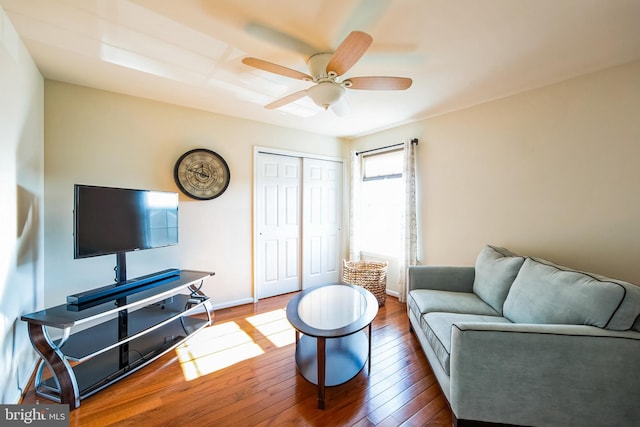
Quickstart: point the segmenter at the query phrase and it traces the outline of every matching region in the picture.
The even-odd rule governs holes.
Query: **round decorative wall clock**
[[[194,199],[201,200],[210,200],[220,196],[228,187],[230,179],[230,173],[228,165],[222,157],[211,150],[199,148],[188,151],[181,156],[176,163],[174,169],[174,178],[177,185],[184,194]]]

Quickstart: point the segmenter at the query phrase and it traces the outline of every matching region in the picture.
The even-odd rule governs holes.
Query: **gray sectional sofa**
[[[485,246],[477,257],[475,267],[416,266],[409,269],[407,306],[411,327],[422,347],[454,414],[454,425],[595,426],[640,426],[640,286],[562,267],[541,259],[519,256],[503,248]]]

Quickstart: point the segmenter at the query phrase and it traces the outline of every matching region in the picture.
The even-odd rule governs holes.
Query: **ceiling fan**
[[[295,92],[266,105],[266,109],[275,109],[307,96],[312,99],[314,103],[326,110],[330,107],[338,115],[343,115],[347,113],[348,107],[344,98],[345,89],[366,90],[404,90],[412,86],[412,79],[403,77],[372,76],[341,78],[364,54],[372,43],[374,39],[368,34],[361,31],[352,31],[342,42],[334,52],[325,52],[317,53],[308,58],[307,62],[310,73],[308,74],[260,59],[249,57],[244,58],[242,62],[247,65],[265,71],[292,78],[316,83],[308,89]]]

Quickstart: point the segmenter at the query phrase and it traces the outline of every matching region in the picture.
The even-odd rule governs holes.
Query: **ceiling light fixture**
[[[313,101],[317,105],[327,110],[331,106],[340,100],[346,90],[338,83],[326,81],[318,84],[307,89],[306,93]]]

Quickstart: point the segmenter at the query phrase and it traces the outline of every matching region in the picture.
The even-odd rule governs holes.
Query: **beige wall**
[[[44,81],[1,7],[0,9],[0,194],[2,198],[2,207],[0,211],[0,403],[17,403],[35,366],[36,357],[28,338],[26,324],[20,320],[20,316],[43,308],[44,268],[44,237],[42,221],[44,214],[44,168],[43,103]]]
[[[247,302],[253,297],[252,259],[253,159],[255,146],[335,157],[342,157],[345,144],[336,138],[320,136],[249,121],[52,81],[45,81],[45,98],[46,161],[45,168],[47,209],[45,216],[46,304],[50,305],[64,303],[66,295],[113,283],[115,255],[74,260],[72,234],[73,183],[173,191],[178,191],[173,179],[173,167],[179,156],[192,148],[203,147],[215,151],[225,159],[231,170],[231,183],[223,195],[211,201],[194,201],[181,194],[179,221],[180,244],[176,246],[127,254],[128,278],[172,267],[215,271],[215,276],[207,280],[204,289],[217,307]]]
[[[352,141],[352,149],[363,149],[397,142],[403,138],[418,137],[420,256],[422,264],[471,265],[484,244],[502,245],[522,254],[543,257],[564,265],[640,283],[640,270],[636,268],[640,253],[640,69],[639,61],[524,93],[432,118]]]

